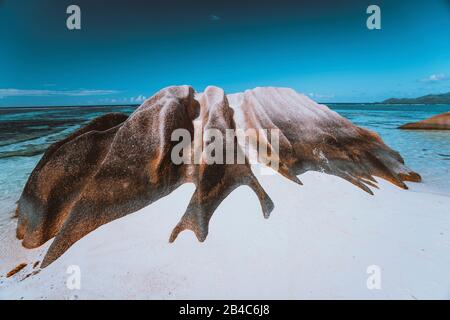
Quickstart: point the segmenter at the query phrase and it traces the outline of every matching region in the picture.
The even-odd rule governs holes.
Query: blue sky
[[[410,97],[450,91],[450,4],[449,0],[413,1],[318,0],[314,1],[267,0],[233,1],[130,0],[126,1],[0,0],[0,106],[75,105],[136,103],[168,85],[189,84],[202,91],[207,85],[217,85],[231,93],[259,86],[284,86],[291,87],[321,102],[376,102],[391,97]],[[82,30],[70,31],[66,28],[66,7],[71,4],[79,4],[82,14]],[[375,3],[381,7],[382,30],[368,30],[366,26],[366,7]]]

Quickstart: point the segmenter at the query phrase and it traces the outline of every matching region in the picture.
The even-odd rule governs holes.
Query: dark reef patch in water
[[[61,131],[70,127],[70,126],[83,124],[86,120],[80,119],[54,120],[53,119],[37,120],[26,119],[28,120],[22,120],[0,121],[0,146],[4,146],[17,143],[34,139],[52,134]]]
[[[43,154],[47,148],[50,144],[44,144],[46,145],[35,146],[31,146],[27,148],[15,151],[9,151],[0,153],[0,159],[5,158],[20,156],[25,157],[29,157],[41,154]]]
[[[135,106],[93,106],[91,107],[51,107],[21,108],[0,108],[0,159],[14,157],[28,157],[42,154],[50,144],[62,139],[92,119],[102,114],[114,111],[120,112],[128,114],[134,111]]]

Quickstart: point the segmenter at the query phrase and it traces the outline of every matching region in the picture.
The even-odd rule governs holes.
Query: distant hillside
[[[432,94],[423,96],[416,98],[391,98],[383,101],[383,103],[390,104],[450,104],[450,92],[442,94]]]

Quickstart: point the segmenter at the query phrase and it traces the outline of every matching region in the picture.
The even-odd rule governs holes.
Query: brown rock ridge
[[[13,269],[7,273],[6,277],[9,278],[21,271],[21,270],[27,266],[27,264],[25,263],[21,263],[18,265]]]
[[[279,173],[299,184],[298,175],[310,170],[325,172],[344,178],[367,192],[372,193],[368,186],[376,186],[375,176],[383,178],[402,188],[407,188],[403,181],[420,181],[420,176],[406,167],[401,156],[384,144],[376,133],[358,127],[329,109],[290,89],[280,88],[259,88],[228,96],[218,87],[209,87],[199,95],[189,86],[166,87],[146,101],[129,117],[119,114],[108,114],[96,119],[67,138],[51,146],[31,174],[18,203],[17,212],[18,217],[17,236],[27,248],[37,247],[55,237],[40,267],[45,267],[59,257],[74,243],[100,226],[134,212],[169,194],[183,183],[192,182],[197,187],[184,214],[169,238],[172,243],[181,231],[191,229],[200,241],[204,241],[208,233],[209,220],[217,207],[239,185],[248,185],[258,196],[264,215],[267,219],[274,205],[251,171],[246,148],[241,148],[235,137],[231,142],[234,147],[234,155],[243,154],[245,161],[239,164],[174,163],[171,158],[172,149],[179,142],[170,140],[175,129],[185,129],[192,135],[188,157],[193,157],[198,146],[202,147],[202,157],[212,139],[203,133],[209,128],[222,132],[239,129],[280,129],[279,155],[273,148],[267,157],[276,155],[280,161]],[[272,149],[267,135],[257,134],[257,141],[263,140]]]
[[[401,129],[405,129],[428,130],[450,130],[450,110],[449,112],[443,113],[424,120],[412,123],[408,123],[399,127]]]

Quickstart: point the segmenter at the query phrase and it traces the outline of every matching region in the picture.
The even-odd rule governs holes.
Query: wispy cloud
[[[433,83],[441,81],[449,79],[448,78],[444,73],[441,73],[437,74],[432,74],[429,76],[420,80],[422,81],[420,82]]]
[[[97,101],[101,103],[112,104],[140,104],[144,102],[147,98],[147,97],[143,95],[139,95],[137,96],[130,97],[116,98],[102,98]]]
[[[0,97],[4,97],[27,96],[83,96],[106,95],[118,93],[120,91],[110,90],[88,90],[84,89],[74,90],[50,90],[28,89],[18,89],[9,88],[5,89],[0,89]]]
[[[311,93],[307,93],[307,97],[308,96],[313,99],[323,100],[326,99],[331,99],[335,98],[335,95],[333,94],[324,94],[309,92]]]
[[[208,16],[208,19],[211,21],[217,21],[221,20],[221,17],[217,15],[213,14],[212,14]]]
[[[136,97],[131,97],[130,100],[130,102],[139,103],[141,103],[146,100],[146,97],[142,95],[140,95]]]

